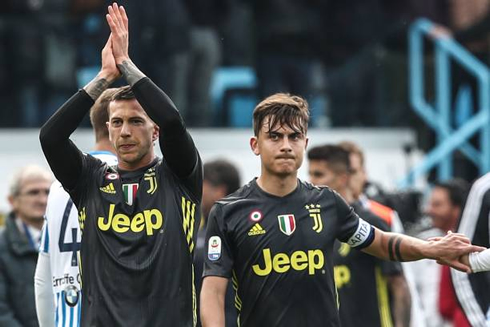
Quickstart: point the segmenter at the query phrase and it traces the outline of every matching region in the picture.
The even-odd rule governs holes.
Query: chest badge
[[[306,205],[305,207],[309,212],[310,217],[313,219],[313,224],[314,224],[312,229],[316,232],[319,233],[323,230],[323,225],[321,217],[320,210],[321,208],[319,204],[309,204],[311,205]]]
[[[292,214],[287,214],[285,215],[279,215],[278,218],[279,227],[281,231],[282,232],[286,235],[289,236],[294,232],[296,228],[296,224],[294,215]]]
[[[139,187],[139,184],[137,183],[133,183],[129,184],[123,184],[122,187],[125,201],[128,205],[132,205],[133,204],[136,197],[137,191]]]

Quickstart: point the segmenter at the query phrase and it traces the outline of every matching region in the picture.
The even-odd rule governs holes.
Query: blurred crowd
[[[471,50],[486,62],[488,54],[487,1],[441,0],[434,1],[412,0],[407,1],[365,0],[334,1],[314,0],[301,1],[287,0],[142,0],[138,1],[121,1],[131,17],[132,59],[170,95],[191,127],[226,126],[210,96],[213,73],[220,67],[252,67],[258,83],[251,91],[258,99],[281,90],[307,97],[312,107],[312,125],[319,127],[338,126],[417,126],[417,119],[408,107],[407,41],[406,36],[409,25],[415,18],[424,17],[443,25]],[[43,124],[53,111],[98,69],[100,52],[108,33],[103,14],[109,0],[5,0],[0,10],[0,127],[37,127]]]

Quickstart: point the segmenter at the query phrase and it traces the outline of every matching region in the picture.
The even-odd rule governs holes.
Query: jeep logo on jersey
[[[149,209],[136,214],[132,218],[122,213],[114,214],[115,205],[111,203],[109,210],[109,218],[101,217],[98,218],[98,226],[100,230],[107,231],[112,228],[113,231],[117,233],[124,233],[131,231],[135,233],[139,233],[145,230],[147,235],[149,236],[153,235],[154,231],[160,229],[163,224],[163,214],[157,209]]]
[[[302,271],[308,269],[308,275],[314,275],[316,271],[324,267],[324,255],[322,251],[318,249],[314,250],[308,250],[307,252],[301,251],[296,251],[291,254],[291,256],[285,253],[278,253],[272,257],[270,248],[263,249],[263,261],[262,268],[258,263],[252,266],[253,271],[259,276],[267,276],[273,271],[277,273],[285,273],[291,269],[298,271]]]
[[[67,304],[71,307],[72,307],[76,306],[79,301],[79,291],[74,285],[70,285],[66,287],[64,291],[64,299]]]
[[[279,215],[278,218],[279,227],[281,231],[282,232],[286,235],[289,236],[295,231],[296,227],[295,218],[293,214],[289,214],[285,215]]]

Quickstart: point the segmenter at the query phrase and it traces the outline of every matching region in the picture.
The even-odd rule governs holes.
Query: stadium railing
[[[429,172],[432,168],[437,167],[437,176],[439,180],[445,180],[451,178],[453,174],[452,154],[457,149],[473,162],[479,170],[480,174],[490,171],[490,75],[488,67],[481,62],[460,44],[448,36],[437,36],[432,33],[436,25],[427,19],[419,19],[412,24],[409,33],[410,102],[414,110],[429,127],[433,129],[436,135],[436,145],[419,164],[413,167],[404,179],[400,180],[398,184],[401,189],[412,186],[416,180]],[[455,130],[452,126],[454,115],[451,111],[451,79],[450,60],[453,60],[475,78],[477,82],[477,101],[479,109]],[[430,40],[434,45],[435,83],[435,103],[431,105],[425,96],[426,92],[424,78],[424,59],[426,55],[424,51],[424,39]],[[479,132],[479,149],[475,148],[468,140]]]

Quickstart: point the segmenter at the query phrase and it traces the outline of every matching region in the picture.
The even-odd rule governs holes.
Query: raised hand
[[[115,59],[113,55],[112,46],[112,33],[108,39],[102,51],[101,58],[102,56],[102,64],[101,71],[107,79],[114,80],[120,77],[121,75],[116,65]]]
[[[129,60],[128,47],[129,49],[129,39],[128,18],[126,14],[125,10],[123,6],[118,6],[117,3],[113,3],[112,5],[108,7],[108,14],[106,14],[106,18],[111,31],[112,54],[115,60],[116,65],[120,65],[125,61]]]

